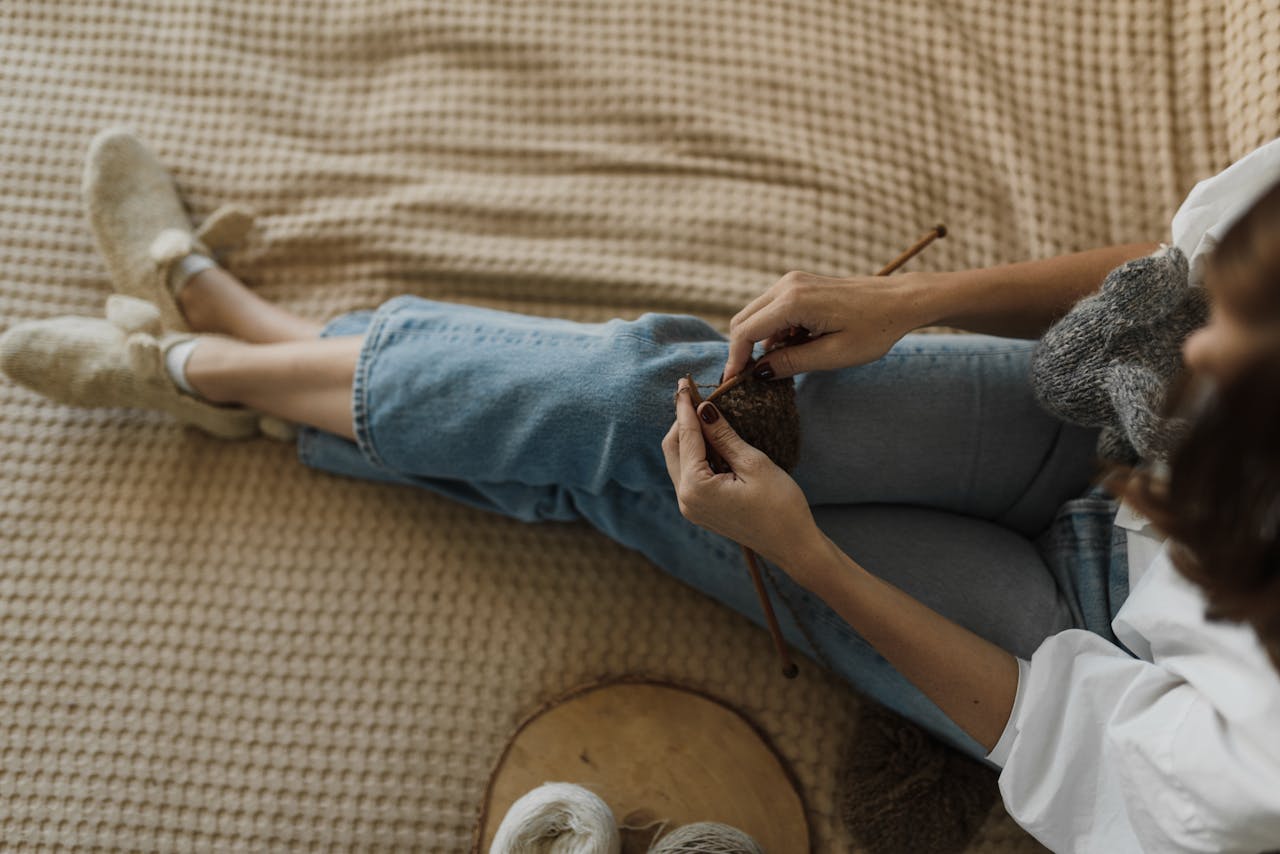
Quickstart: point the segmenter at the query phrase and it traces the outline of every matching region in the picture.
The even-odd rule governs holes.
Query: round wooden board
[[[657,683],[614,683],[578,692],[533,716],[518,730],[492,774],[481,818],[479,851],[488,853],[494,834],[513,802],[545,782],[572,782],[591,790],[608,803],[620,825],[643,825],[655,821],[668,820],[667,830],[696,821],[719,821],[746,831],[771,854],[810,851],[809,832],[803,802],[779,758],[745,719],[723,704],[688,690]],[[647,832],[622,832],[624,854],[644,854],[657,825]]]

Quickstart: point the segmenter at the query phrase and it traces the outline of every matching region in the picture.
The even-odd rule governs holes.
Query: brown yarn
[[[946,854],[963,851],[984,822],[997,798],[997,773],[933,738],[921,728],[871,701],[863,701],[851,743],[838,776],[843,822],[860,849],[872,854],[896,854],[908,851],[925,851]]]
[[[800,427],[793,380],[758,380],[750,375],[755,360],[751,360],[741,373],[724,383],[708,396],[728,417],[730,425],[750,444],[761,450],[785,471],[791,472],[799,461]],[[939,223],[875,275],[889,276],[934,241],[947,235],[946,225]],[[809,331],[794,326],[791,334],[773,348],[803,343],[810,339]]]
[[[798,464],[800,448],[800,421],[793,380],[760,380],[749,378],[722,393],[715,399],[715,405],[727,419],[730,426],[749,444],[764,452],[779,467],[789,472]]]

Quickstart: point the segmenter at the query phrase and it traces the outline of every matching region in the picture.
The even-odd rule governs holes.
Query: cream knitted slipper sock
[[[189,331],[170,284],[170,271],[178,261],[194,253],[213,259],[215,250],[237,243],[252,225],[251,215],[231,205],[217,209],[198,229],[193,229],[171,176],[155,156],[125,128],[110,128],[94,137],[87,152],[82,189],[92,229],[117,291],[155,304],[165,330]]]
[[[260,414],[244,407],[216,406],[180,390],[170,377],[163,360],[166,349],[196,336],[178,333],[162,334],[159,310],[149,302],[116,294],[107,301],[107,319],[67,316],[17,324],[0,336],[0,367],[12,380],[58,402],[84,407],[140,408],[165,412],[212,435],[223,438],[248,438],[260,433]]]

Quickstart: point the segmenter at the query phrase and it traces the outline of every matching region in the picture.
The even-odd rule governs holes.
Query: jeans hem
[[[354,334],[364,334],[364,340],[357,359],[352,386],[352,404],[354,443],[362,456],[372,467],[391,474],[397,473],[388,467],[377,452],[372,439],[368,399],[369,375],[376,348],[381,342],[388,314],[407,298],[403,296],[388,301],[374,311],[366,310],[353,311],[333,318],[324,324],[319,334],[321,339]],[[309,467],[326,470],[321,461],[324,441],[333,437],[324,431],[302,424],[295,443],[298,460]],[[368,321],[362,328],[359,323],[367,315]]]
[[[373,362],[386,334],[389,319],[409,297],[401,296],[385,302],[374,314],[366,331],[353,376],[352,395],[353,430],[357,447],[368,461],[375,466],[389,472],[394,472],[383,459],[377,449],[373,437],[371,411],[369,396],[371,383],[370,378]]]

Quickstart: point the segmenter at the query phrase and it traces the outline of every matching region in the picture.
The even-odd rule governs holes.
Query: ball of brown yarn
[[[795,385],[791,378],[780,380],[760,380],[748,378],[715,399],[714,403],[724,415],[732,427],[746,442],[762,451],[776,464],[785,471],[792,471],[798,462],[800,447],[800,420],[796,402]]]
[[[987,817],[998,796],[996,772],[937,741],[918,726],[873,703],[861,703],[853,737],[838,775],[843,822],[859,849],[870,854],[897,854],[904,851],[924,851],[948,854],[964,851]]]
[[[680,827],[660,839],[649,849],[648,854],[765,854],[759,844],[747,834],[731,826],[714,822],[699,822]]]

